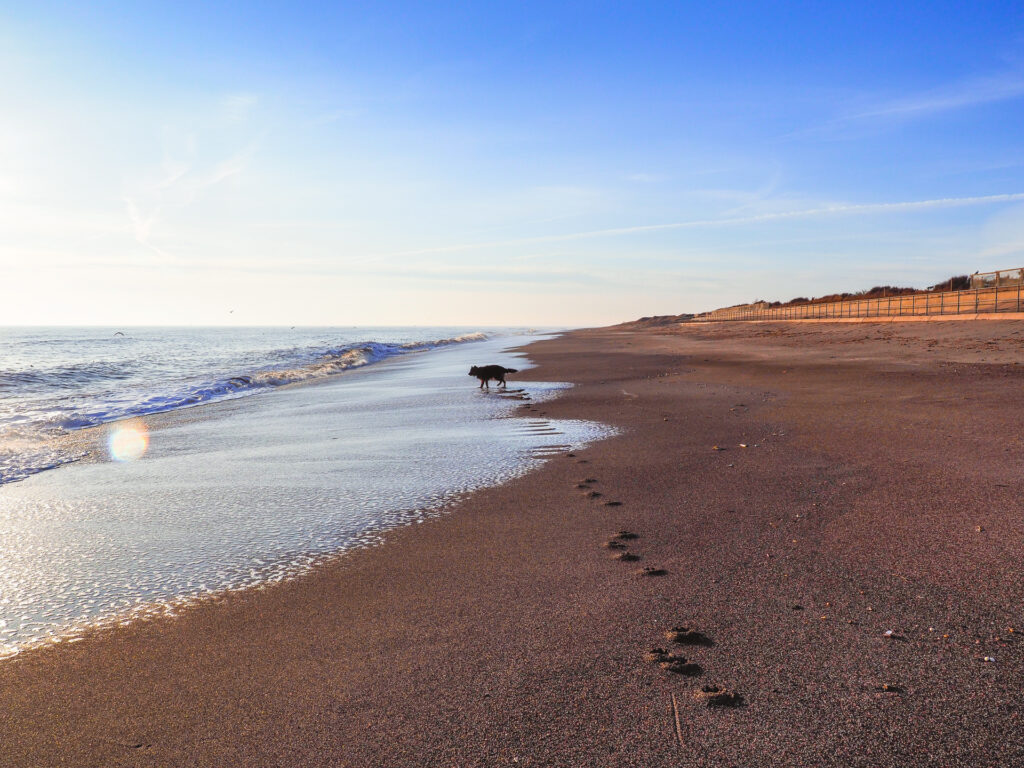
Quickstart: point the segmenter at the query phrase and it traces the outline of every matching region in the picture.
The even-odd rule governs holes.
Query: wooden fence
[[[938,293],[927,293],[877,298],[775,307],[768,307],[762,304],[724,308],[694,316],[693,322],[753,320],[835,319],[908,316],[913,315],[951,315],[1022,311],[1022,284],[971,289]]]

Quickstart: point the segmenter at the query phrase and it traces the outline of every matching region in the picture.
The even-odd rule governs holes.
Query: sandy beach
[[[76,643],[33,651],[0,663],[0,755],[8,766],[1005,766],[1024,765],[1022,613],[1024,528],[1021,516],[1024,322],[992,321],[900,324],[723,324],[583,330],[530,345],[525,351],[538,367],[516,378],[574,382],[575,388],[550,403],[522,405],[528,415],[604,422],[622,432],[575,454],[557,456],[523,478],[464,497],[447,515],[389,532],[382,545],[357,551],[292,582],[224,597],[178,616],[94,633]],[[655,647],[688,660],[674,673],[646,656]],[[709,707],[704,685],[736,693],[735,706]],[[682,625],[701,633],[701,643],[675,644],[665,633]]]

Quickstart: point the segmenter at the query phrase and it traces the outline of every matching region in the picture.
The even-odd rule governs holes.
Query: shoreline
[[[191,409],[130,422],[147,450],[143,460],[116,462],[104,454],[0,490],[0,547],[8,564],[0,573],[0,651],[5,657],[39,644],[75,637],[92,626],[117,624],[162,612],[176,613],[189,604],[226,591],[278,581],[304,571],[324,557],[376,539],[379,531],[439,513],[448,499],[522,473],[536,462],[536,455],[569,444],[580,447],[604,432],[598,424],[534,423],[510,417],[524,400],[545,401],[560,385],[548,382],[484,396],[466,386],[466,369],[482,355],[525,368],[503,350],[516,341],[499,338],[472,348],[456,347],[401,358],[314,386],[297,386],[260,401],[247,398],[201,412]],[[85,447],[105,448],[108,429],[85,435]],[[490,438],[489,460],[480,459],[476,445]]]
[[[784,327],[577,331],[528,346],[536,367],[516,378],[573,381],[576,387],[552,401],[522,406],[523,415],[600,421],[621,433],[497,487],[473,492],[442,516],[385,533],[383,545],[352,553],[302,578],[198,607],[182,616],[91,634],[73,645],[33,651],[0,664],[0,735],[11,765],[679,765],[1007,765],[1024,758],[1018,722],[1024,665],[1017,648],[1023,531],[1019,523],[1020,405],[1022,323],[1000,325]],[[713,645],[675,647],[703,669],[699,677],[674,676],[642,658],[677,624],[695,625]],[[742,694],[742,707],[709,710],[692,695],[708,683]],[[641,559],[617,563],[602,545],[623,528],[639,535],[627,545]],[[663,577],[636,574],[644,566],[664,568]]]

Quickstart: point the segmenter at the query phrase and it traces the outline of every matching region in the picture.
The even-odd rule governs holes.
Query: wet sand
[[[524,406],[530,415],[598,420],[621,427],[623,433],[505,485],[468,496],[446,516],[388,533],[382,546],[353,553],[303,579],[201,606],[179,617],[96,633],[75,644],[28,653],[0,664],[0,746],[5,766],[493,766],[497,765],[616,766],[962,766],[1024,764],[1021,653],[1024,529],[1021,511],[1024,387],[1024,322],[897,325],[724,324],[643,330],[599,329],[531,345],[532,378],[575,381],[578,387],[555,402]],[[705,685],[737,696],[700,695]]]

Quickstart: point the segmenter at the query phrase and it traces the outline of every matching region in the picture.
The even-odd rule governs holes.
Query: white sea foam
[[[386,529],[426,519],[463,494],[517,477],[546,459],[612,434],[608,428],[591,422],[516,418],[513,412],[525,397],[536,402],[555,396],[565,386],[532,382],[519,387],[510,381],[510,394],[480,392],[466,374],[470,364],[494,362],[528,367],[501,352],[501,342],[489,341],[471,347],[455,344],[430,355],[404,355],[321,386],[278,389],[272,397],[250,399],[151,431],[148,452],[136,462],[76,464],[0,488],[0,647],[11,654],[34,644],[78,640],[84,628],[170,615],[231,590],[256,588],[290,578],[352,548],[375,544]]]

